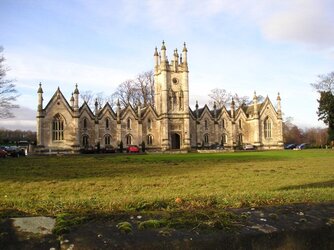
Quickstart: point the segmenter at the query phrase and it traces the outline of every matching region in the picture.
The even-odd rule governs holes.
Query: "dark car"
[[[287,144],[287,146],[286,144],[284,148],[287,149],[295,149],[297,145],[295,144]]]
[[[307,147],[307,143],[303,143],[299,145],[295,148],[302,150],[300,149],[306,149]]]
[[[129,145],[126,150],[128,154],[129,153],[139,153],[140,150],[138,146],[136,145]]]
[[[112,146],[107,146],[100,151],[103,153],[115,153],[116,151],[114,147]]]
[[[0,149],[0,158],[6,158],[8,153],[6,153],[8,152],[2,149]]]
[[[8,156],[17,157],[21,156],[25,156],[26,154],[25,155],[25,150],[15,146],[8,146],[10,147],[6,147],[6,150],[8,154]]]

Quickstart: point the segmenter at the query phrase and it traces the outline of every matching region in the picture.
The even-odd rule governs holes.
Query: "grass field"
[[[216,209],[230,207],[273,205],[304,202],[325,202],[334,200],[334,150],[303,150],[301,151],[284,151],[250,152],[211,154],[183,154],[165,155],[161,154],[147,155],[84,155],[62,156],[47,156],[0,159],[0,214],[10,213],[41,215],[56,215],[63,212],[78,213],[93,213],[100,214],[131,211],[148,211],[165,210],[174,211]]]

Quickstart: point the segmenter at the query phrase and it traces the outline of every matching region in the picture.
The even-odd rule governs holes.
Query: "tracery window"
[[[89,139],[88,135],[83,135],[82,139],[82,143],[83,147],[88,147],[89,145]]]
[[[132,136],[128,134],[127,136],[126,134],[126,144],[128,145],[132,144]]]
[[[104,136],[106,137],[104,138],[105,140],[105,145],[110,145],[111,143],[111,137],[109,134]]]
[[[264,121],[264,137],[267,138],[271,138],[272,136],[272,123],[270,119],[269,118],[268,116]]]
[[[221,140],[222,144],[226,144],[227,142],[227,134],[223,134]]]
[[[147,145],[152,145],[153,143],[153,136],[151,135],[147,135]]]
[[[209,143],[209,136],[210,135],[206,134],[204,136],[204,143],[207,144]]]
[[[52,140],[55,141],[64,140],[64,122],[60,114],[57,114],[54,118],[52,124]]]

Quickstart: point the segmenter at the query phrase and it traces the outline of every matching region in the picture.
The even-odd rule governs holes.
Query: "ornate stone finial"
[[[196,105],[195,106],[197,110],[199,106],[198,104],[198,101],[196,101]]]
[[[216,107],[216,102],[214,100],[214,103],[213,108],[216,109],[217,105]]]
[[[257,98],[256,91],[254,91],[254,96],[253,97],[254,99]]]
[[[115,105],[120,106],[120,102],[118,97],[117,102],[117,104]]]
[[[74,94],[79,94],[78,85],[76,82],[75,87]]]
[[[159,55],[157,49],[157,47],[155,47],[155,49],[154,56],[158,56]]]
[[[70,101],[74,101],[73,93],[72,91]]]
[[[162,44],[161,50],[166,50],[165,43],[163,39]]]
[[[234,99],[232,96],[231,106],[235,107],[234,106],[235,104]]]
[[[98,104],[98,101],[96,97],[95,101],[95,105],[97,108]]]
[[[281,99],[280,94],[278,91],[277,100],[278,101],[282,100]]]
[[[41,81],[39,84],[38,92],[36,93],[43,93]]]
[[[187,52],[186,43],[184,42],[183,52]]]

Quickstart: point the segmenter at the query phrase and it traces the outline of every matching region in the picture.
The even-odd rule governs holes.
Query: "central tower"
[[[161,144],[163,150],[174,149],[190,149],[190,136],[189,113],[189,90],[187,52],[186,44],[184,43],[182,54],[179,55],[177,49],[174,50],[173,56],[173,60],[169,63],[166,53],[166,47],[163,40],[160,54],[155,47],[154,60],[155,64],[154,71],[155,97],[155,107],[161,123]]]

